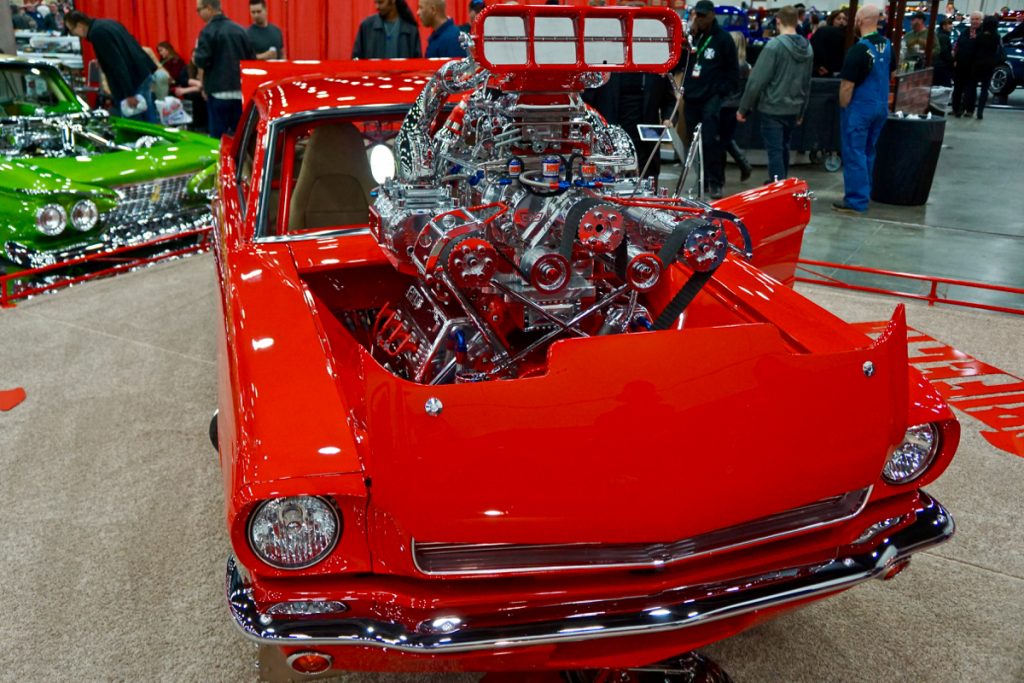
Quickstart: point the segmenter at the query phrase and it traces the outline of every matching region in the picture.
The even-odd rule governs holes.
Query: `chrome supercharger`
[[[693,199],[673,196],[639,173],[643,165],[624,129],[607,123],[582,97],[583,89],[603,85],[612,71],[644,71],[665,74],[675,65],[680,49],[680,23],[675,12],[656,9],[611,8],[595,18],[591,9],[585,20],[574,7],[490,7],[476,22],[472,38],[465,36],[468,58],[446,63],[425,86],[396,138],[396,176],[383,183],[371,211],[371,229],[395,267],[414,278],[403,298],[381,309],[374,324],[372,352],[380,363],[398,375],[420,383],[470,382],[521,377],[544,371],[547,346],[560,337],[644,332],[668,328],[727,255],[730,223],[750,244],[740,220]],[[686,284],[662,311],[648,311],[642,295],[665,283],[667,271],[679,261],[689,273]]]

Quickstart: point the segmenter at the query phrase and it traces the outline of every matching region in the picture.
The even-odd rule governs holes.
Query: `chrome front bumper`
[[[234,621],[244,634],[260,643],[279,646],[344,645],[385,647],[410,653],[443,654],[573,642],[603,638],[641,635],[686,628],[849,588],[870,578],[879,578],[909,556],[950,539],[955,527],[951,515],[934,499],[922,492],[911,523],[891,534],[883,523],[868,526],[855,544],[840,548],[835,559],[825,563],[793,567],[719,584],[684,586],[666,591],[666,604],[634,613],[585,615],[575,618],[498,627],[474,628],[471,623],[461,624],[458,630],[445,633],[418,633],[398,623],[360,618],[323,618],[281,619],[258,613],[251,589],[243,580],[232,557],[227,564],[227,598]],[[692,596],[703,595],[679,602],[680,593]],[[651,605],[659,602],[656,595],[651,597]]]
[[[212,224],[212,215],[208,206],[184,207],[172,214],[145,217],[108,226],[100,226],[94,236],[83,234],[83,242],[68,247],[46,250],[35,249],[15,241],[4,242],[0,257],[26,268],[43,268],[87,256],[102,254],[118,248],[142,246],[159,238],[202,228]]]

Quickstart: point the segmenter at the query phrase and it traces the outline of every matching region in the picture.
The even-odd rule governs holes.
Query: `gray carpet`
[[[227,549],[219,469],[205,434],[215,399],[215,288],[211,256],[203,255],[36,299],[0,314],[0,389],[24,386],[28,400],[0,417],[0,597],[0,681],[244,681],[255,679],[256,649],[233,630],[224,605],[222,579]],[[964,442],[951,470],[930,490],[955,513],[960,529],[954,541],[916,559],[909,571],[890,583],[874,582],[782,617],[707,649],[741,683],[764,681],[955,681],[1024,682],[1024,539],[1018,519],[1024,482],[1024,459],[997,451],[979,437],[977,424],[964,419]],[[1024,377],[1020,319],[909,305],[909,324],[1008,372]],[[848,320],[879,320],[889,316],[895,301],[855,296],[809,287],[802,291]],[[345,676],[342,680],[409,681],[406,676]]]

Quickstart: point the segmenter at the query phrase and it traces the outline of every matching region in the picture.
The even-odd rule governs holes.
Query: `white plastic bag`
[[[161,123],[171,126],[184,126],[192,123],[192,118],[185,109],[182,102],[179,98],[172,96],[168,96],[156,101]]]

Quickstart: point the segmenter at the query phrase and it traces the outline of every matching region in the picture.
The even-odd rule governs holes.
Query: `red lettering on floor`
[[[7,411],[11,410],[25,400],[26,396],[26,391],[22,388],[18,388],[7,390],[0,390],[0,411]]]
[[[953,407],[990,429],[979,432],[992,446],[1011,454],[1024,457],[1024,380],[976,359],[919,331],[908,328],[908,359]],[[887,321],[858,323],[853,326],[868,335],[879,335],[886,327]]]

